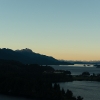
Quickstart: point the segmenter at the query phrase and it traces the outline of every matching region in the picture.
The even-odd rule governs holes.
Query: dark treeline
[[[60,90],[60,88],[59,84],[55,84],[58,82],[71,81],[73,81],[73,79],[71,75],[72,74],[67,71],[66,70],[63,74],[60,70],[60,73],[56,73],[59,71],[55,71],[52,67],[48,66],[43,66],[35,64],[23,64],[19,62],[11,60],[0,60],[0,93],[3,94],[14,96],[21,96],[35,99],[52,100],[82,100],[83,98],[79,96],[77,97],[73,96],[73,94],[71,90],[64,91],[64,89]],[[52,84],[52,83],[55,83],[53,87]]]
[[[100,82],[100,73],[96,74],[95,73],[91,74],[90,73],[86,71],[86,72],[81,73],[83,74],[73,76],[73,80],[82,81],[96,81]]]

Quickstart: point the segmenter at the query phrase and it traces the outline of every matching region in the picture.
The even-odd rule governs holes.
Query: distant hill
[[[71,63],[59,61],[56,59],[50,56],[48,56],[40,54],[34,52],[30,49],[26,49],[28,48],[20,50],[15,50],[15,51],[11,49],[2,48],[4,49],[0,49],[0,59],[10,60],[14,60],[19,61],[25,64],[34,64],[49,65],[58,65],[65,64],[69,64]]]

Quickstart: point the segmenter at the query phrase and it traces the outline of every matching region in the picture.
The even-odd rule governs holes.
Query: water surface
[[[75,82],[71,82],[59,83],[62,89],[63,87],[65,91],[68,89],[72,90],[72,91],[75,96],[79,96],[79,95],[83,97],[84,99],[85,100],[100,100],[100,82],[96,82],[86,81],[73,81]]]
[[[56,70],[67,70],[71,71],[72,75],[78,75],[83,74],[81,73],[87,71],[91,74],[95,73],[96,74],[100,73],[100,68],[93,67],[93,65],[87,66],[82,65],[84,64],[77,64],[73,65],[65,65],[59,66],[55,65],[51,66]]]
[[[79,96],[79,95],[83,97],[84,99],[85,100],[100,100],[100,82],[86,81],[75,81],[71,82],[59,83],[62,89],[63,87],[65,91],[68,89],[72,90],[72,91],[74,95],[75,96]],[[87,71],[91,74],[95,73],[96,74],[100,73],[100,68],[93,67],[93,65],[87,66],[82,65],[84,64],[76,64],[78,65],[74,64],[76,65],[68,65],[70,66],[66,65],[56,66],[52,66],[53,68],[57,70],[57,69],[62,70],[67,70],[71,71],[72,75],[76,75],[83,74],[81,73]]]

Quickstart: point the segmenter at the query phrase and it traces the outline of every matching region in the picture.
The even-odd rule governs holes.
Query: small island
[[[100,65],[98,64],[93,65],[97,68],[100,68]]]

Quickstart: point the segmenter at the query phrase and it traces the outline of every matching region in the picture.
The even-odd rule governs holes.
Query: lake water
[[[98,82],[84,81],[73,81],[75,82],[71,82],[59,83],[62,89],[63,87],[66,92],[67,89],[72,90],[72,91],[74,95],[75,96],[79,96],[79,95],[83,97],[84,99],[82,100],[100,100],[100,83]]]
[[[62,89],[63,87],[65,91],[68,89],[72,90],[72,91],[75,96],[79,96],[79,95],[83,97],[84,99],[85,100],[100,100],[100,82],[85,81],[76,81],[72,82],[69,82],[59,83]],[[63,70],[67,70],[72,71],[70,72],[74,75],[78,75],[85,71],[91,72],[89,73],[91,74],[95,73],[96,74],[100,73],[100,68],[93,67],[93,65],[83,67],[85,66],[83,65],[73,65],[75,66],[71,65],[69,66],[52,66],[53,68],[57,70],[58,69]]]
[[[81,73],[87,71],[91,74],[95,73],[96,74],[100,73],[100,68],[93,67],[93,65],[87,66],[82,65],[84,64],[77,64],[75,65],[68,65],[70,66],[66,65],[62,66],[61,64],[61,66],[57,66],[53,65],[52,67],[57,70],[57,69],[60,70],[67,70],[71,71],[72,75],[76,75],[83,74]]]

